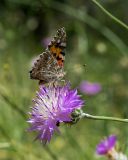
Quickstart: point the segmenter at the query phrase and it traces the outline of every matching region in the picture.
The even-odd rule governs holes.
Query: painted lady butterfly
[[[41,54],[40,54],[39,58],[34,64],[31,71],[30,72],[30,78],[33,79],[39,80],[39,83],[43,84],[48,83],[54,82],[63,79],[64,75],[65,75],[64,68],[65,53],[66,43],[66,35],[65,28],[61,28],[57,30],[57,34],[55,35],[53,39],[50,43],[45,51]]]

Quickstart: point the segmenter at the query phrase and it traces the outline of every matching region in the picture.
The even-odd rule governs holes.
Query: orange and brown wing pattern
[[[66,47],[66,33],[64,28],[62,28],[58,30],[56,35],[55,35],[53,39],[48,46],[48,47],[45,52],[44,52],[40,55],[38,59],[34,64],[30,72],[30,77],[31,79],[35,79],[41,81],[41,83],[46,84],[44,83],[49,83],[54,82],[60,80],[64,77],[65,73],[63,70],[64,60],[65,56],[65,52],[64,50]]]
[[[48,46],[48,48],[51,53],[56,59],[58,63],[59,66],[63,66],[64,65],[65,55],[66,41],[66,35],[65,28],[61,28],[57,30],[57,34],[55,35],[53,39]]]

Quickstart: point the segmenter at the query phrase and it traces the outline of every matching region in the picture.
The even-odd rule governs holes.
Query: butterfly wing
[[[45,51],[47,52],[44,52],[41,54],[39,58],[35,63],[31,71],[30,72],[30,77],[31,79],[35,79],[43,81],[45,83],[49,83],[51,81],[57,80],[56,79],[61,71],[62,74],[63,70],[60,66],[59,67],[56,60],[51,54],[49,51]]]
[[[63,78],[65,74],[63,70],[64,58],[64,50],[66,46],[66,34],[64,28],[62,28],[58,30],[56,35],[55,35],[53,39],[48,46],[48,47],[45,52],[44,52],[40,55],[38,60],[36,62],[32,68],[32,70],[30,72],[30,78],[32,79],[36,79],[43,82],[44,83],[50,83],[50,82],[59,80]]]
[[[64,65],[65,55],[66,41],[66,34],[64,26],[63,28],[61,28],[57,30],[57,34],[55,35],[53,39],[48,46],[48,49],[51,53],[56,59],[58,63],[59,66],[63,66]]]

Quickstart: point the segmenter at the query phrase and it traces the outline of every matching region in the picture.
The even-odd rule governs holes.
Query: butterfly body
[[[62,28],[58,30],[57,33],[53,39],[48,46],[48,47],[45,52],[44,52],[40,55],[38,59],[34,64],[31,71],[30,72],[30,78],[33,79],[39,80],[40,82],[44,84],[46,83],[50,83],[54,82],[59,81],[63,78],[65,74],[64,69],[65,51],[64,51],[66,47],[66,33],[64,28]]]

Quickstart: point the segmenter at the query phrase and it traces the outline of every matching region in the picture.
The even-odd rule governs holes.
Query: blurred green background
[[[26,122],[28,118],[28,113],[32,104],[31,100],[34,98],[36,90],[38,90],[38,82],[30,80],[28,72],[31,67],[32,60],[38,55],[45,50],[45,46],[44,41],[48,38],[53,37],[57,29],[63,26],[66,28],[67,36],[67,46],[65,68],[67,74],[66,79],[70,79],[72,87],[78,87],[82,80],[87,80],[93,82],[99,82],[102,86],[102,90],[99,94],[92,96],[83,95],[82,97],[86,100],[84,111],[91,114],[98,115],[114,116],[124,118],[128,118],[128,50],[127,41],[128,43],[128,34],[127,30],[115,22],[102,11],[90,0],[76,0],[72,1],[66,0],[0,0],[0,160],[69,160],[81,160],[104,159],[104,158],[95,156],[95,147],[103,137],[112,134],[116,134],[120,142],[121,150],[128,152],[128,124],[114,122],[98,121],[84,119],[75,125],[68,127],[65,125],[60,126],[61,134],[59,135],[54,135],[50,144],[44,147],[37,141],[33,141],[36,133],[29,133],[26,131],[29,126]],[[128,24],[128,13],[127,9],[128,4],[128,0],[98,0],[102,5],[114,15],[127,24]]]

